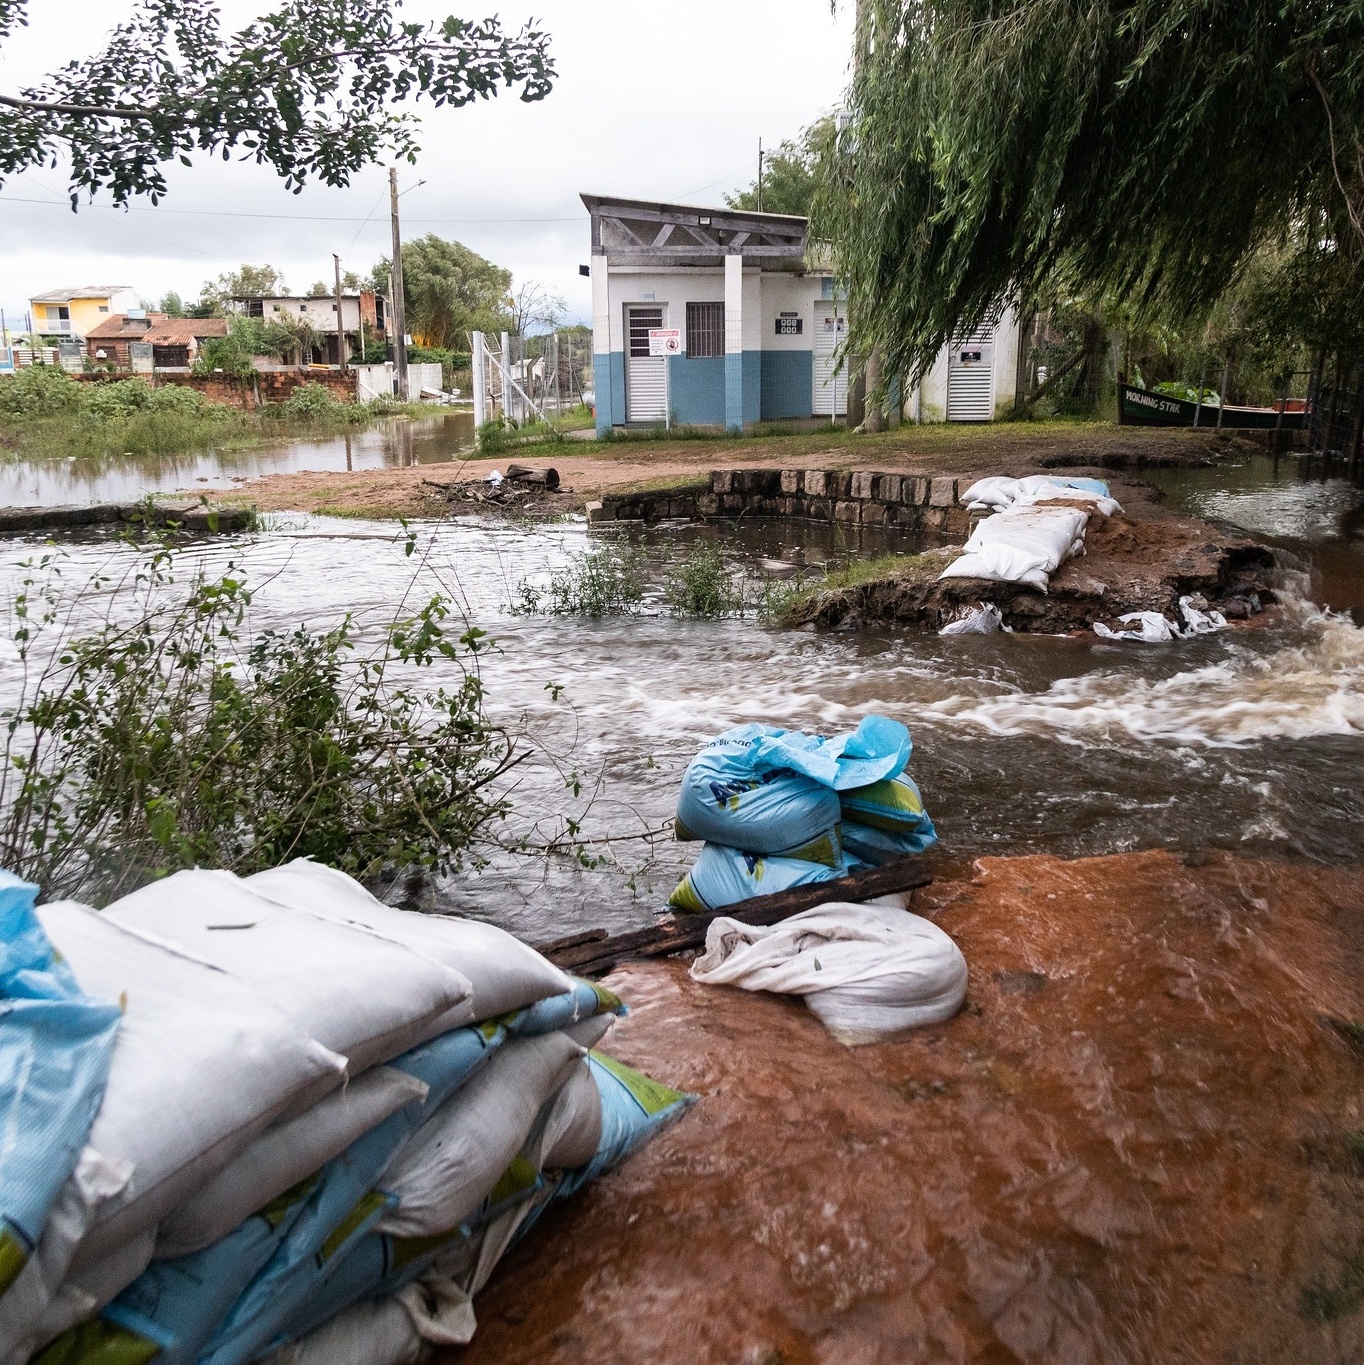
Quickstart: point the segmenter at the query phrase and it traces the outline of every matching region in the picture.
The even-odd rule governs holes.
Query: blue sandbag
[[[836,867],[787,858],[767,857],[708,842],[689,872],[670,895],[667,905],[681,912],[710,913],[749,898],[787,890],[793,887],[834,880],[846,876],[861,863],[843,852]]]
[[[871,866],[880,866],[906,855],[923,853],[936,842],[937,836],[930,820],[926,820],[915,833],[895,833],[847,821],[840,827],[845,848],[852,855]]]
[[[848,822],[876,828],[890,833],[912,835],[926,830],[931,833],[933,828],[916,782],[906,773],[901,773],[891,779],[840,793],[840,805],[845,829]]]
[[[520,1037],[543,1035],[566,1027],[581,1020],[607,1013],[624,1016],[629,1009],[615,993],[599,984],[572,976],[573,986],[569,992],[546,998],[504,1017],[501,1021],[509,1034]]]
[[[7,1291],[23,1269],[44,1230],[52,1207],[75,1166],[102,1102],[121,1014],[119,1007],[87,996],[44,932],[33,910],[39,888],[0,870],[0,1295]]]
[[[454,1030],[413,1049],[387,1064],[426,1083],[429,1093],[383,1121],[315,1175],[278,1198],[210,1247],[183,1257],[155,1262],[102,1312],[100,1325],[85,1324],[52,1343],[53,1361],[83,1358],[69,1353],[78,1348],[128,1351],[148,1342],[160,1348],[158,1365],[191,1365],[198,1360],[247,1361],[277,1333],[281,1321],[308,1293],[327,1262],[360,1241],[395,1200],[371,1189],[405,1140],[453,1093],[480,1069],[507,1036],[501,1025],[487,1024]]]
[[[683,775],[674,832],[679,839],[698,839],[765,854],[795,856],[803,851],[809,861],[836,861],[831,832],[839,817],[837,795],[809,777],[772,768],[761,772],[755,767],[755,744],[767,736],[786,733],[758,725],[746,725],[726,732],[703,748]]]
[[[838,793],[895,776],[904,769],[912,754],[912,742],[907,726],[876,714],[864,717],[853,733],[827,739],[794,731],[769,730],[754,739],[751,758],[756,772],[783,770],[797,772]]]

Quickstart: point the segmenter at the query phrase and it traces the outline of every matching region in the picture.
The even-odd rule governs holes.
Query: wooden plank
[[[860,870],[845,878],[800,887],[735,903],[714,914],[675,914],[648,928],[613,936],[597,929],[541,945],[538,950],[561,968],[581,976],[602,976],[624,961],[660,957],[703,946],[711,921],[722,916],[757,925],[771,925],[799,912],[833,901],[866,901],[876,897],[928,885],[933,879],[919,857],[905,857],[878,868]]]

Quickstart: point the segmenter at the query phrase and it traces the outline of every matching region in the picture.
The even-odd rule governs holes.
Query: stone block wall
[[[736,469],[711,471],[710,482],[656,493],[610,496],[588,508],[591,523],[715,517],[786,517],[867,526],[885,526],[966,535],[971,516],[958,498],[958,481],[948,476],[917,477],[881,471]]]

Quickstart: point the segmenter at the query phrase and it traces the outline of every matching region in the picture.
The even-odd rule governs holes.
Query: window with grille
[[[691,358],[712,358],[723,357],[725,353],[725,308],[722,301],[686,304],[686,353]]]

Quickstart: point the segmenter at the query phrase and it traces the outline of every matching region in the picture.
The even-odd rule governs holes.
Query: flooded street
[[[355,431],[313,440],[283,440],[241,451],[205,451],[165,457],[99,456],[33,460],[0,460],[0,506],[40,506],[137,500],[149,494],[213,488],[225,490],[262,475],[303,471],[338,471],[391,468],[448,461],[473,448],[474,431],[471,411],[459,409],[434,417],[381,419]]]

